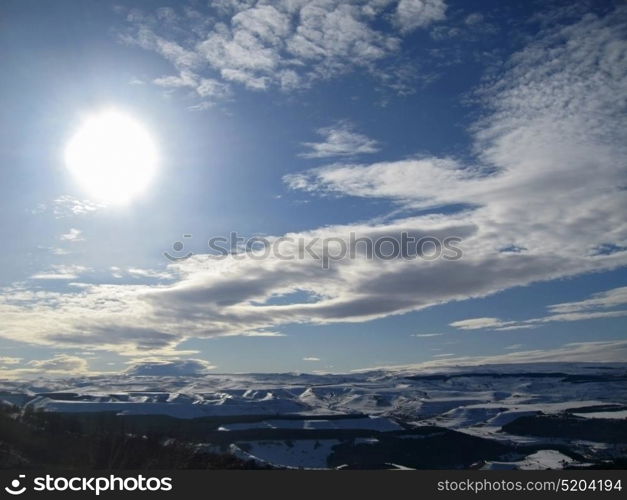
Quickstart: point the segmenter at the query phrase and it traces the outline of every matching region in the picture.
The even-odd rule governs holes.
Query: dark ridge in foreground
[[[565,438],[582,441],[592,441],[610,443],[627,443],[627,420],[615,420],[577,417],[570,415],[566,416],[560,415],[538,415],[536,416],[523,416],[503,426],[503,431],[508,433],[527,436],[537,436],[555,438]]]
[[[14,408],[0,406],[0,469],[29,469],[34,468],[59,469],[109,469],[113,470],[186,469],[255,469],[264,468],[252,461],[245,461],[228,454],[209,453],[193,445],[175,440],[164,440],[162,436],[154,434],[132,434],[125,432],[124,427],[104,425],[86,433],[79,420],[54,414],[39,412],[26,412],[21,414]]]

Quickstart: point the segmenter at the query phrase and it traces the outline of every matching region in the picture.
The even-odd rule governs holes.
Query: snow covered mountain
[[[204,423],[194,436],[195,443],[273,465],[289,467],[356,467],[379,468],[393,464],[409,467],[432,468],[465,467],[490,468],[555,468],[607,463],[627,458],[627,364],[549,363],[528,365],[498,365],[440,368],[428,371],[407,368],[335,375],[288,374],[188,375],[169,376],[128,374],[58,380],[0,381],[0,401],[27,410],[39,410],[81,416],[110,412],[121,419],[158,417]],[[440,448],[439,458],[424,453],[426,449]]]

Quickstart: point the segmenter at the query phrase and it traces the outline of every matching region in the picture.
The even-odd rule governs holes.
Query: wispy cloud
[[[452,322],[450,325],[456,328],[464,330],[489,329],[495,329],[515,324],[512,322],[503,321],[494,317],[481,317],[479,318],[474,318]]]
[[[80,230],[75,228],[71,228],[68,232],[61,235],[60,235],[59,239],[62,241],[75,242],[84,241],[84,239]]]
[[[131,276],[143,278],[169,279],[175,278],[172,273],[165,271],[160,271],[151,269],[137,268],[128,268],[127,271]]]
[[[298,156],[311,159],[318,158],[345,157],[350,157],[365,154],[374,153],[379,150],[377,141],[355,131],[354,127],[350,122],[344,121],[339,121],[336,124],[318,129],[317,133],[324,138],[322,142],[306,142],[302,144],[310,150],[302,153]]]
[[[627,316],[627,310],[599,310],[623,305],[627,303],[627,287],[618,288],[595,294],[591,298],[577,302],[562,303],[548,306],[549,311],[553,313],[546,316],[518,321],[505,321],[494,317],[474,318],[454,322],[449,325],[464,330],[472,330],[483,329],[503,331],[532,328],[543,324],[555,322],[570,322],[597,319],[616,318]]]
[[[189,88],[194,90],[198,96],[205,99],[204,102],[208,104],[216,101],[228,99],[232,93],[228,85],[212,78],[203,78],[188,70],[182,70],[178,76],[172,75],[154,79],[153,83],[159,86],[172,89]]]
[[[379,366],[355,370],[355,372],[384,369],[403,371],[417,371],[434,368],[504,364],[544,363],[557,362],[606,362],[623,363],[627,357],[627,341],[594,341],[592,342],[584,342],[568,343],[558,348],[550,349],[520,351],[490,356],[478,356],[448,357],[414,364],[387,366]]]
[[[30,361],[26,364],[34,370],[44,371],[59,372],[67,371],[70,372],[85,372],[87,369],[87,362],[83,359],[75,356],[65,355],[59,355],[51,359]]]
[[[80,357],[64,354],[60,354],[50,359],[38,360],[33,360],[22,364],[20,368],[0,368],[0,376],[4,378],[21,378],[39,376],[63,376],[84,375],[89,373],[89,366],[86,360]]]
[[[414,159],[375,163],[367,165],[352,163],[337,164],[308,170],[302,173],[286,175],[284,179],[290,188],[313,192],[333,192],[339,195],[347,195],[368,198],[391,198],[405,205],[416,208],[426,208],[436,205],[445,205],[454,203],[453,199],[437,201],[431,198],[446,196],[446,191],[461,188],[461,184],[474,180],[479,180],[481,172],[465,168],[452,158],[420,158]],[[430,187],[442,190],[440,191],[431,191]],[[466,196],[460,193],[463,202]]]
[[[83,200],[68,195],[64,195],[57,198],[52,202],[51,206],[53,214],[58,218],[62,218],[75,215],[83,215],[98,211],[106,207],[106,204],[83,199]]]
[[[307,357],[302,358],[303,361],[313,362],[317,362],[321,361],[321,359],[317,357],[311,356]]]
[[[87,267],[79,265],[53,265],[50,270],[34,274],[29,278],[37,280],[73,280],[78,278],[83,273],[89,270]]]
[[[614,289],[594,294],[591,298],[576,302],[570,302],[551,305],[547,308],[553,313],[564,314],[585,312],[595,309],[601,309],[627,305],[627,287],[620,287]]]
[[[13,357],[0,356],[0,365],[16,365],[21,363],[22,359],[23,358]]]

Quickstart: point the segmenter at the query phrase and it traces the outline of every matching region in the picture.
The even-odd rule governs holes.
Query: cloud
[[[403,233],[416,237],[460,238],[463,257],[459,260],[408,258],[389,259],[369,258],[362,249],[351,259],[337,260],[324,270],[319,259],[300,255],[296,244],[282,246],[283,258],[198,255],[168,266],[175,279],[168,284],[94,284],[67,291],[37,291],[16,285],[0,294],[1,337],[37,344],[113,350],[122,354],[172,353],[185,339],[235,335],[266,335],[286,325],[361,322],[492,294],[514,287],[591,272],[606,271],[627,264],[627,236],[624,158],[627,152],[627,105],[615,97],[627,94],[627,68],[621,57],[627,47],[625,8],[601,16],[587,15],[570,25],[547,27],[523,50],[513,55],[504,74],[479,90],[486,112],[473,128],[474,161],[445,157],[418,157],[368,164],[335,164],[287,179],[293,189],[391,199],[403,210],[422,209],[419,215],[326,227],[269,237],[272,243],[284,236],[303,241],[318,253],[326,251],[320,242],[332,238],[347,242],[352,234],[372,241],[384,237],[399,241]],[[616,311],[558,304],[550,321],[574,319],[593,312],[598,317],[621,314]],[[481,318],[484,326],[507,329],[533,326],[496,318]],[[183,66],[198,63],[170,46],[167,52]],[[270,38],[279,27],[268,20],[249,30],[270,30],[262,36]],[[220,28],[229,41],[234,36],[231,25]],[[617,251],[597,251],[606,244],[614,244]],[[327,10],[323,9],[317,22],[324,22]],[[336,13],[352,12],[352,4]],[[273,299],[295,297],[277,304]],[[268,76],[261,70],[254,70],[254,75]],[[609,295],[591,299],[610,301]]]
[[[233,84],[259,91],[275,87],[287,91],[311,86],[315,81],[327,79],[359,69],[376,74],[376,65],[399,50],[402,35],[445,18],[444,0],[321,0],[301,1],[282,0],[274,2],[219,2],[205,12],[188,8],[181,11],[170,9],[167,18],[162,17],[160,9],[153,13],[144,13],[135,9],[127,10],[128,29],[119,36],[123,42],[156,52],[172,64],[178,74],[161,76],[154,81],[158,85],[171,88],[188,88],[211,101],[230,97]]]
[[[75,228],[71,228],[67,233],[62,234],[59,238],[62,241],[76,242],[80,241],[84,241],[84,238],[80,235],[83,235],[81,231]]]
[[[555,362],[596,363],[623,363],[627,355],[627,341],[594,341],[592,342],[583,342],[569,343],[554,349],[530,350],[513,352],[504,354],[489,356],[448,357],[444,359],[436,359],[420,363],[406,365],[382,366],[353,370],[355,372],[375,370],[419,371],[434,368],[490,365],[501,364],[547,363]]]
[[[106,204],[94,202],[89,200],[81,200],[69,195],[64,195],[53,200],[51,208],[52,212],[56,218],[62,218],[79,215],[85,215],[102,209],[106,207]]]
[[[394,19],[402,32],[408,32],[420,27],[426,26],[434,22],[443,20],[445,17],[446,6],[443,0],[400,0],[397,6]]]
[[[480,13],[472,13],[467,15],[460,11],[451,15],[446,23],[440,23],[433,26],[430,30],[430,34],[434,40],[455,40],[466,43],[480,40],[499,31],[499,27],[487,21],[485,16]],[[447,55],[455,57],[459,57],[459,52],[455,53],[455,49],[447,48],[439,48],[437,54],[440,58]],[[482,56],[475,53],[471,56],[476,59]],[[483,57],[489,54],[483,53]],[[443,60],[442,64],[447,64]]]
[[[252,337],[284,337],[288,335],[280,332],[270,331],[244,331],[242,332],[235,332],[231,334],[227,334],[226,336],[233,335],[237,336]]]
[[[205,99],[204,103],[210,103],[215,101],[228,99],[232,94],[229,86],[215,79],[209,78],[203,78],[188,70],[182,70],[178,76],[172,75],[154,79],[153,83],[159,86],[172,89],[183,88],[190,88],[194,90],[198,96]]]
[[[191,359],[181,360],[183,359],[165,360],[154,360],[142,360],[134,361],[132,365],[125,373],[134,376],[198,376],[206,374],[217,367],[207,361],[199,359]]]
[[[291,188],[367,197],[390,198],[405,207],[423,209],[454,205],[473,208],[467,214],[468,222],[477,225],[483,241],[477,243],[483,247],[497,245],[502,248],[515,245],[533,258],[556,252],[570,259],[588,256],[600,264],[604,259],[596,250],[603,244],[612,243],[620,249],[626,237],[625,224],[621,216],[627,206],[621,187],[624,183],[625,127],[627,120],[623,109],[614,98],[627,92],[626,64],[616,64],[626,44],[620,29],[625,27],[624,11],[620,10],[605,18],[588,15],[576,24],[547,32],[543,37],[512,57],[509,71],[500,79],[480,92],[490,113],[473,126],[477,163],[466,163],[453,158],[426,157],[369,164],[339,164],[308,171],[286,179]],[[617,251],[605,262],[621,261],[626,252]]]
[[[22,358],[12,357],[0,356],[0,365],[13,365],[20,364],[22,360]]]
[[[321,359],[317,357],[309,356],[310,357],[305,357],[301,359],[304,361],[313,362],[317,362],[321,361]]]
[[[505,322],[497,318],[491,317],[483,317],[481,318],[475,318],[457,321],[449,324],[452,326],[464,330],[471,330],[489,328],[496,328],[509,325],[514,322]]]
[[[70,280],[77,279],[83,272],[90,270],[87,267],[79,265],[53,265],[51,270],[34,274],[29,278],[37,280]]]
[[[332,192],[337,194],[371,198],[390,198],[414,208],[426,208],[435,205],[452,204],[453,200],[434,204],[432,198],[438,195],[443,197],[445,193],[429,192],[429,185],[443,190],[452,189],[461,182],[480,177],[480,172],[464,168],[453,158],[423,158],[415,159],[376,163],[368,165],[356,164],[337,164],[308,170],[304,172],[285,176],[284,180],[290,188],[313,192]]]
[[[542,318],[533,319],[529,320],[525,320],[525,323],[541,323],[571,321],[577,321],[594,319],[615,318],[627,316],[627,310],[619,310],[617,311],[600,311],[576,313],[565,313],[552,315]]]
[[[61,354],[54,357],[55,358],[44,360],[34,360],[27,363],[28,366],[35,370],[43,372],[62,372],[81,373],[87,371],[87,363],[84,359],[74,356]]]
[[[146,278],[167,279],[171,279],[175,277],[172,274],[168,272],[149,269],[137,268],[128,268],[127,271],[131,276],[136,277]]]
[[[625,102],[618,103],[615,96],[627,93],[627,67],[621,58],[627,47],[625,39],[625,9],[619,9],[605,17],[587,15],[572,25],[545,30],[540,38],[512,57],[506,75],[481,89],[479,94],[489,112],[473,126],[476,163],[465,162],[449,157],[424,157],[369,164],[335,164],[286,177],[286,181],[291,188],[310,192],[392,199],[402,208],[438,211],[445,207],[455,207],[452,215],[441,219],[475,228],[473,234],[464,240],[464,259],[448,269],[456,268],[474,284],[476,294],[482,287],[481,272],[490,261],[497,266],[504,264],[500,276],[493,276],[492,291],[496,291],[514,286],[592,271],[608,270],[627,264],[627,253],[623,250],[627,236],[627,226],[622,215],[626,210],[624,159],[627,145]],[[496,319],[479,318],[472,321],[494,321],[493,327],[520,328]],[[578,319],[582,316],[561,316],[559,320]],[[620,315],[613,313],[594,313],[598,317]],[[599,252],[610,244],[616,251]],[[455,280],[446,271],[441,276]]]
[[[364,154],[374,153],[378,151],[378,142],[354,131],[353,125],[345,121],[340,121],[333,125],[318,129],[317,133],[324,138],[324,142],[306,142],[302,144],[311,150],[298,155],[304,158],[323,158],[353,156]]]
[[[50,359],[38,360],[33,360],[26,363],[21,363],[21,368],[0,368],[0,377],[12,379],[15,378],[24,378],[44,376],[64,376],[83,375],[89,373],[89,367],[87,361],[79,357],[65,354],[60,354]],[[13,362],[5,363],[6,364],[14,365],[19,363],[23,360],[19,359],[17,363]],[[19,358],[7,358],[13,361]]]
[[[556,304],[547,307],[553,313],[560,313],[564,314],[571,313],[577,313],[593,309],[604,308],[610,308],[627,304],[627,287],[621,287],[595,294],[590,298],[582,301]]]
[[[99,348],[122,349],[130,355],[137,351],[149,351],[154,352],[164,350],[179,340],[178,336],[172,333],[161,331],[158,326],[152,327],[133,326],[129,324],[97,324],[92,321],[79,322],[71,331],[60,330],[51,331],[47,337],[47,341],[57,344],[88,347],[99,346]]]
[[[475,25],[482,23],[484,21],[484,17],[482,14],[478,13],[472,13],[467,16],[464,21],[466,25],[472,26]]]
[[[444,335],[441,333],[424,333],[422,334],[412,334],[411,336],[419,338],[426,338],[440,336]]]
[[[176,276],[173,272],[163,269],[159,270],[155,269],[132,267],[126,268],[122,268],[118,266],[110,266],[111,276],[117,279],[127,278],[142,279],[172,280],[176,278]]]
[[[618,288],[595,294],[590,298],[582,301],[549,305],[548,309],[552,314],[542,317],[516,321],[504,321],[494,317],[482,318],[475,318],[457,321],[449,325],[464,330],[486,329],[504,331],[531,328],[544,324],[554,322],[570,322],[597,319],[627,317],[627,310],[594,310],[614,307],[627,304],[627,287]]]
[[[71,253],[67,250],[63,248],[55,247],[47,247],[46,249],[48,250],[54,255],[58,256],[63,255],[67,255]]]

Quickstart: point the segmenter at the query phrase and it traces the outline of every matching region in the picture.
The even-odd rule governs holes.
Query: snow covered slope
[[[515,446],[537,446],[511,460],[486,461],[485,467],[543,468],[576,463],[574,456],[627,457],[627,444],[621,434],[627,406],[627,364],[546,363],[529,365],[500,365],[439,368],[426,372],[408,368],[325,375],[295,374],[217,374],[193,376],[162,376],[127,374],[54,380],[0,381],[0,401],[27,409],[78,414],[110,411],[118,415],[163,415],[184,419],[211,418],[217,432],[232,436],[234,447],[265,462],[289,466],[321,467],[339,443],[352,442],[354,446],[387,447],[381,435],[391,436],[427,426],[459,432],[472,437]],[[562,419],[581,431],[581,439],[551,434],[552,421],[541,420],[549,417]],[[606,438],[597,432],[600,421],[615,422],[616,439]],[[268,440],[255,439],[255,433],[273,438]],[[504,426],[517,431],[504,433]],[[399,464],[394,456],[388,461]]]

